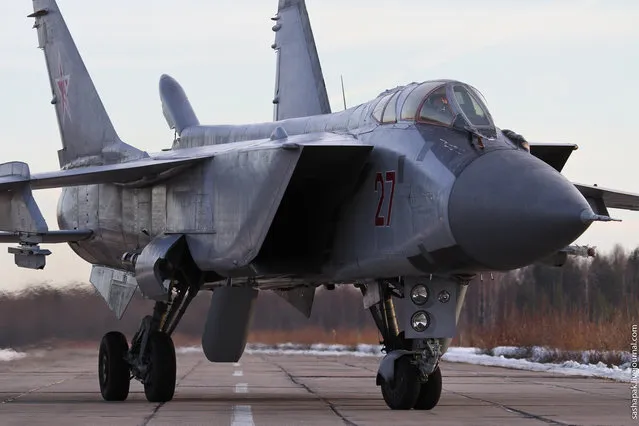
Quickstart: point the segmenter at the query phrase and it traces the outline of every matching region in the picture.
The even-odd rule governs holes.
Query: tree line
[[[503,274],[485,274],[471,282],[460,320],[458,343],[463,345],[494,346],[505,344],[547,344],[574,349],[580,347],[622,349],[625,344],[625,328],[639,321],[639,248],[627,253],[618,246],[610,253],[591,259],[570,258],[562,268],[536,265]],[[0,294],[0,347],[21,347],[59,341],[98,341],[107,330],[121,330],[131,337],[138,328],[140,319],[152,311],[153,303],[136,294],[122,320],[118,321],[90,285],[80,283],[66,288],[35,286],[22,292]],[[259,339],[260,334],[270,331],[323,330],[322,339],[356,330],[369,332],[350,335],[369,340],[377,338],[371,316],[363,309],[361,293],[348,285],[331,290],[318,288],[311,318],[307,319],[272,292],[260,292],[252,323],[253,339]],[[189,308],[176,331],[181,335],[199,339],[208,308],[210,292],[201,292]]]

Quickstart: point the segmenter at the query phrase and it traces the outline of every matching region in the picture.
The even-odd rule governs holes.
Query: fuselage
[[[438,273],[471,273],[487,270],[506,270],[524,266],[567,246],[587,228],[580,215],[591,208],[575,188],[555,170],[533,156],[523,147],[507,138],[495,126],[477,90],[458,82],[441,80],[397,88],[383,93],[373,101],[333,114],[248,125],[192,126],[182,131],[171,152],[185,156],[214,145],[248,143],[256,150],[273,151],[271,136],[279,126],[290,136],[335,134],[348,136],[358,143],[374,146],[357,180],[352,194],[325,218],[310,216],[322,203],[302,191],[289,201],[290,216],[275,218],[279,234],[240,250],[241,243],[219,233],[230,220],[214,208],[219,192],[211,189],[211,179],[219,180],[219,169],[225,167],[239,176],[252,172],[238,168],[239,158],[220,155],[178,175],[148,187],[128,188],[110,184],[63,189],[58,211],[60,229],[94,229],[95,239],[71,245],[78,254],[89,262],[122,269],[122,254],[142,249],[152,239],[164,233],[185,233],[199,268],[222,276],[299,277],[318,282],[343,282],[374,277],[419,275]],[[331,188],[324,188],[319,175],[315,189],[321,197],[331,197]],[[319,248],[296,252],[285,246],[302,244]],[[298,233],[316,225],[323,235],[311,232],[301,239]],[[277,214],[285,215],[281,206]],[[309,208],[299,207],[303,201]]]

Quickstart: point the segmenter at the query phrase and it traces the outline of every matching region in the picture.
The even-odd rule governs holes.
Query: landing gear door
[[[405,297],[401,299],[403,304],[401,313],[402,323],[406,338],[416,339],[431,338],[451,338],[456,335],[457,323],[457,312],[459,284],[453,280],[448,280],[434,277],[430,279],[409,279],[405,280],[404,293]]]

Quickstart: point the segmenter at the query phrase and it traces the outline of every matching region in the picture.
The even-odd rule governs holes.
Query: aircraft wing
[[[575,184],[575,186],[589,202],[597,214],[608,216],[607,208],[620,209],[626,210],[639,211],[639,194],[636,194],[620,191],[603,188],[596,186],[591,186],[580,184]]]
[[[30,174],[27,163],[15,162],[7,163],[0,165],[0,191],[12,190],[27,184],[33,189],[46,189],[73,186],[109,183],[137,183],[141,185],[152,179],[156,179],[166,173],[181,170],[186,166],[202,160],[202,158],[160,159],[147,158],[142,160],[116,164],[93,166],[34,174]]]
[[[529,143],[531,154],[545,162],[560,172],[561,172],[566,163],[573,151],[577,150],[579,147],[575,144],[551,143],[537,143],[533,142]]]
[[[575,186],[589,202],[595,213],[604,216],[609,216],[607,209],[611,208],[616,209],[639,211],[639,194],[636,194],[594,186],[579,184],[575,184]],[[557,143],[534,143],[529,143],[531,154],[545,162],[560,172],[564,167],[572,152],[578,149],[577,144]]]
[[[203,155],[189,158],[176,158],[169,156],[165,158],[147,158],[125,163],[83,167],[74,169],[49,172],[31,175],[28,164],[20,162],[8,162],[0,165],[0,243],[18,243],[32,248],[21,250],[25,254],[41,243],[49,244],[73,242],[84,240],[92,236],[92,230],[70,230],[50,231],[37,203],[33,197],[32,190],[106,183],[117,183],[135,186],[144,186],[181,172],[184,168],[208,157]]]
[[[313,148],[317,147],[324,152],[334,146],[346,148],[350,146],[363,147],[366,151],[372,147],[362,145],[350,136],[327,134],[289,136],[285,133],[275,133],[271,139],[247,141],[163,152],[154,156],[123,163],[89,166],[43,173],[31,174],[27,163],[19,162],[0,163],[0,242],[16,242],[55,243],[78,241],[91,237],[91,230],[74,230],[50,231],[32,194],[32,190],[111,183],[131,187],[145,187],[174,176],[202,161],[234,152],[246,152],[256,150]]]
[[[27,236],[23,233],[19,232],[0,232],[0,243],[18,243],[23,241],[27,238],[31,238],[35,242],[47,244],[54,244],[80,241],[88,239],[92,236],[93,232],[89,230],[70,230],[57,231],[46,231],[29,236]]]

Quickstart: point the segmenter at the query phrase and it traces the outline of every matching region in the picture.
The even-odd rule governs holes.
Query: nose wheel
[[[395,373],[394,380],[390,381],[382,381],[381,388],[382,395],[388,407],[394,410],[408,410],[414,407],[417,401],[420,391],[419,373],[416,367],[410,362],[410,357],[402,357],[397,360],[395,364]]]
[[[439,366],[428,377],[427,382],[421,382],[418,368],[412,364],[409,357],[402,357],[397,360],[395,366],[395,376],[393,381],[384,381],[381,385],[382,396],[388,407],[394,410],[408,410],[412,408],[419,410],[432,410],[438,403],[441,395],[442,387],[442,378]]]
[[[130,385],[130,368],[126,358],[128,354],[128,344],[126,338],[122,333],[116,332],[110,332],[105,335],[101,342],[99,351],[98,374],[100,388],[103,399],[107,401],[124,401],[128,397]]]
[[[437,405],[440,399],[442,388],[442,377],[440,367],[438,366],[433,373],[428,376],[428,381],[421,384],[419,394],[416,402],[413,409],[420,410],[431,410]]]

